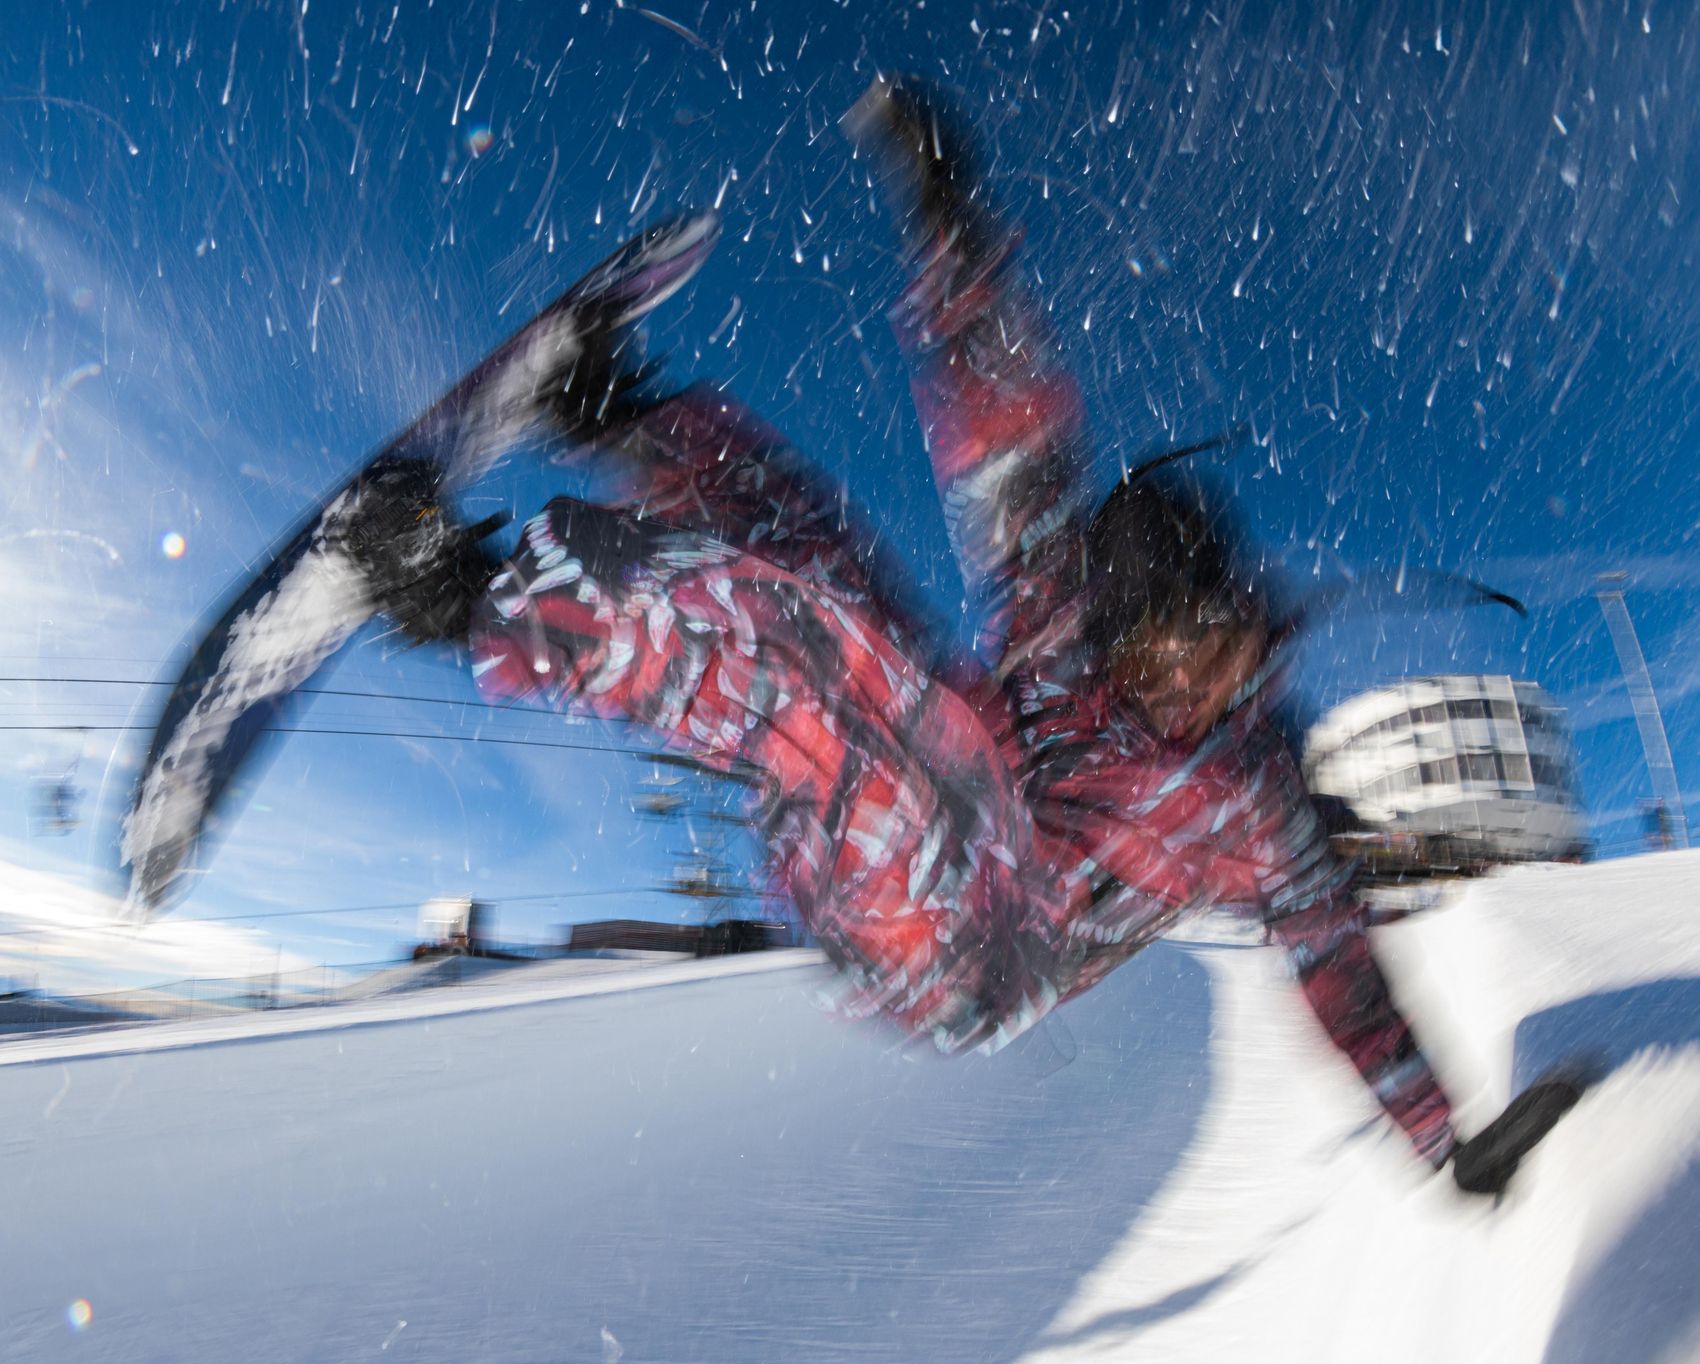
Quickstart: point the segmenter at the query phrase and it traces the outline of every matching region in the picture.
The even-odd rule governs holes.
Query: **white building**
[[[1562,714],[1537,684],[1501,676],[1440,676],[1410,679],[1352,697],[1327,713],[1307,734],[1305,766],[1312,791],[1339,798],[1371,828],[1445,842],[1492,860],[1570,858],[1583,854],[1587,843],[1577,798],[1574,752]]]
[[[419,936],[423,945],[472,949],[483,946],[488,934],[488,906],[468,897],[438,897],[425,902],[419,914]]]

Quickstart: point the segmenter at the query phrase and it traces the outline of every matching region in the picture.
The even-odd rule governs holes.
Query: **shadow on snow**
[[[1700,1315],[1693,1294],[1694,1267],[1700,1255],[1700,1165],[1691,1160],[1585,1276],[1570,1286],[1544,1357],[1544,1364],[1572,1364],[1605,1359],[1631,1364],[1668,1358],[1692,1332]],[[1598,1064],[1600,1078],[1648,1050],[1673,1050],[1700,1044],[1700,980],[1679,977],[1586,996],[1531,1015],[1518,1024],[1514,1041],[1514,1085],[1519,1089],[1553,1066],[1578,1055]]]

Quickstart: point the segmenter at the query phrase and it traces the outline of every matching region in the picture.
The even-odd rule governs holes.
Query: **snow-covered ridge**
[[[0,1170],[17,1235],[0,1238],[0,1357],[124,1361],[400,1357],[428,1360],[938,1360],[1671,1361],[1700,1359],[1700,933],[1700,852],[1573,868],[1530,868],[1473,885],[1452,904],[1381,931],[1389,968],[1471,1123],[1549,1060],[1585,1046],[1606,1075],[1528,1163],[1502,1207],[1471,1200],[1414,1166],[1348,1068],[1322,1044],[1272,952],[1232,935],[1155,946],[1003,1054],[945,1061],[892,1047],[889,1035],[823,1015],[815,1000],[825,975],[803,954],[662,965],[547,982],[522,970],[479,985],[322,1009],[121,1031],[126,1050],[80,1055],[72,1045],[0,1069]],[[65,1314],[81,1300],[91,1315],[79,1332]]]
[[[652,960],[580,959],[507,965],[501,972],[436,988],[395,989],[343,1003],[272,1010],[247,1010],[207,1018],[155,1021],[63,1035],[0,1037],[0,1066],[87,1059],[229,1043],[289,1038],[305,1034],[455,1016],[774,971],[821,970],[824,959],[818,952],[792,949],[729,958]]]

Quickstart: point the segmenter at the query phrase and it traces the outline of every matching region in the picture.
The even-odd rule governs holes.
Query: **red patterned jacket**
[[[968,586],[988,610],[978,682],[958,667],[948,687],[929,666],[897,575],[865,551],[875,541],[776,434],[713,391],[692,389],[609,436],[597,457],[618,463],[625,481],[609,507],[560,498],[527,524],[519,552],[495,582],[474,629],[475,668],[485,692],[505,698],[542,692],[562,704],[638,720],[704,761],[759,774],[772,873],[841,970],[850,1006],[882,1014],[949,1051],[1006,1040],[1190,914],[1217,907],[1260,919],[1288,952],[1310,1007],[1422,1154],[1438,1161],[1452,1145],[1447,1105],[1370,955],[1350,870],[1329,851],[1288,747],[1265,715],[1270,687],[1255,688],[1196,746],[1170,746],[1107,683],[1086,637],[1079,393],[1005,252],[971,263],[943,245],[924,260],[894,313],[955,551]]]

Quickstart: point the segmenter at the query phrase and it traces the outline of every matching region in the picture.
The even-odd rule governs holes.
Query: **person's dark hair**
[[[1253,621],[1264,612],[1254,585],[1237,561],[1235,535],[1224,506],[1193,481],[1164,481],[1138,470],[1112,490],[1093,515],[1086,532],[1087,571],[1093,598],[1087,629],[1093,641],[1106,651],[1144,624],[1192,637],[1215,625]]]

